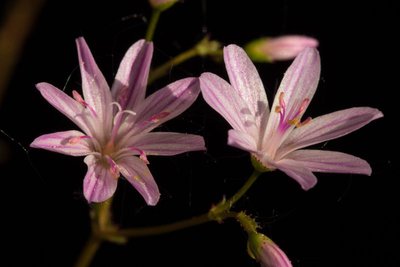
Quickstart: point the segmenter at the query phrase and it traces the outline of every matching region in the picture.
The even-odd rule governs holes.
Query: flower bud
[[[254,233],[249,234],[248,247],[248,252],[250,256],[260,262],[261,267],[293,267],[290,261],[284,252],[270,239],[264,235],[256,232],[252,232]]]
[[[260,62],[270,62],[282,60],[289,60],[295,58],[304,48],[309,47],[318,47],[318,40],[310,37],[297,35],[285,35],[287,36],[274,37],[276,38],[268,37],[264,37],[253,41],[249,43],[245,46],[245,50],[253,61]]]
[[[157,9],[161,11],[163,11],[168,9],[175,4],[179,0],[149,0],[149,2],[153,9]]]

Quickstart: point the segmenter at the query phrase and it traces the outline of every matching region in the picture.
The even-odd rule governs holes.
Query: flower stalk
[[[148,26],[145,38],[148,41],[152,41],[155,31],[156,27],[160,17],[162,11],[163,10],[154,8],[152,11],[152,14]]]
[[[218,55],[222,55],[221,46],[219,42],[214,40],[210,40],[208,36],[206,36],[199,42],[194,46],[171,59],[166,62],[153,70],[151,70],[149,75],[148,84],[152,83],[156,80],[164,76],[169,73],[172,67],[179,65],[189,60],[198,56],[204,57],[209,56]]]

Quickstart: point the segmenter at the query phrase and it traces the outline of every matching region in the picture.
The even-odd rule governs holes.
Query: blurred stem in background
[[[46,0],[15,0],[7,2],[3,15],[0,22],[0,105],[5,93],[9,82],[13,74],[14,69],[18,62],[21,55],[24,44],[32,29],[45,1]]]

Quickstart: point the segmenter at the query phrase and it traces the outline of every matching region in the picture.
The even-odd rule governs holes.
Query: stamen
[[[300,113],[304,111],[307,107],[310,101],[310,100],[311,99],[307,98],[305,99],[304,99],[299,109],[299,112],[297,113]]]
[[[284,99],[284,92],[281,92],[279,96],[279,105],[275,107],[275,112],[280,114],[279,130],[283,131],[287,130],[290,126],[300,127],[303,126],[311,121],[310,117],[305,120],[306,121],[301,122],[300,119],[307,107],[311,99],[307,98],[306,98],[301,102],[300,106],[297,111],[290,117],[292,118],[286,118],[286,105]]]
[[[170,114],[170,112],[164,111],[162,112],[161,112],[150,117],[149,121],[155,123],[162,119],[166,117]]]
[[[68,138],[68,144],[72,144],[72,145],[76,144],[82,140],[83,139],[89,139],[92,137],[88,136],[84,135],[85,136],[76,136]]]
[[[107,156],[104,158],[106,158],[109,165],[110,166],[109,171],[111,174],[113,178],[118,179],[120,176],[120,174],[118,166],[116,163],[111,157]]]
[[[142,150],[138,148],[132,147],[130,147],[131,150],[139,152],[139,158],[147,164],[149,164],[149,162],[147,158],[146,153]]]
[[[279,102],[280,106],[284,109],[285,107],[285,103],[283,98],[284,96],[284,92],[281,92],[279,96]]]
[[[141,176],[135,175],[134,174],[133,179],[141,183],[143,183],[143,180],[139,177]]]
[[[300,127],[305,125],[309,123],[309,121],[310,123],[312,119],[313,118],[309,117],[307,119],[302,122],[300,122],[298,118],[294,118],[294,119],[288,121],[289,124],[294,126],[296,127]]]
[[[299,127],[303,126],[311,122],[312,120],[311,116],[310,118],[309,116],[307,119],[302,122],[299,123],[295,126]]]
[[[84,100],[80,94],[75,90],[72,91],[73,98],[83,106],[86,108],[88,105]]]
[[[117,102],[111,102],[111,107],[113,105],[117,106],[118,110],[119,113],[122,109],[121,105]]]
[[[116,125],[116,124],[121,122],[121,117],[123,114],[127,114],[135,116],[137,114],[133,111],[129,110],[122,110],[124,111],[119,111],[115,116],[113,122],[114,125]]]
[[[122,123],[122,118],[120,117],[124,114],[129,114],[135,116],[136,114],[136,113],[130,110],[122,110],[122,109],[121,105],[117,102],[112,102],[111,105],[115,105],[117,107],[118,111],[114,117],[113,120],[113,127],[111,136],[111,140],[114,141],[117,135],[119,129]]]
[[[97,113],[96,112],[82,97],[76,90],[73,90],[72,93],[74,99],[78,102],[85,108],[89,108],[89,109],[95,117],[97,117]]]
[[[297,126],[299,123],[299,119],[297,118],[293,118],[295,119],[288,120],[288,124],[293,126]]]

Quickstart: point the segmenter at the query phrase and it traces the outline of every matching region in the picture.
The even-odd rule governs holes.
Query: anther
[[[79,142],[83,139],[88,139],[91,137],[87,136],[73,136],[75,137],[70,137],[67,142],[68,142],[68,143],[73,145],[78,143]]]
[[[72,92],[73,98],[85,108],[89,108],[89,109],[92,113],[93,115],[97,117],[97,113],[96,112],[82,97],[76,90],[73,90]]]
[[[118,179],[120,176],[120,174],[118,166],[112,158],[108,156],[106,156],[107,161],[110,167],[109,170],[110,173],[114,179]]]
[[[142,150],[138,148],[133,147],[129,148],[134,151],[137,151],[139,154],[139,158],[147,164],[149,164],[149,162],[147,158],[146,153]]]
[[[169,112],[164,111],[162,112],[161,112],[150,117],[149,121],[155,123],[162,119],[166,117],[171,113]]]

